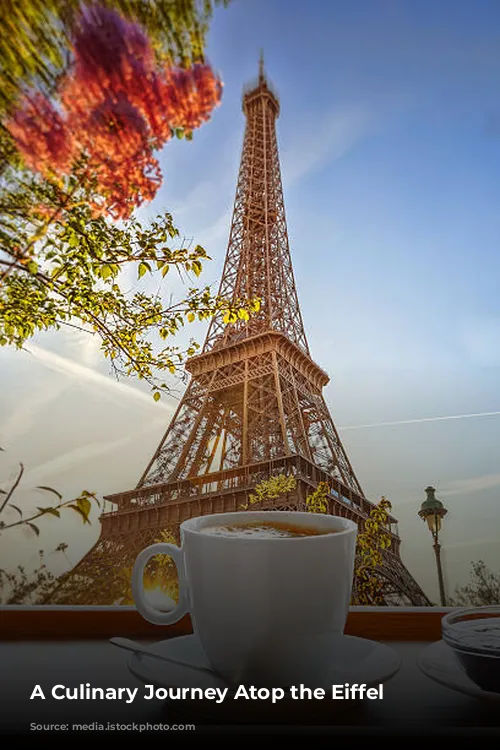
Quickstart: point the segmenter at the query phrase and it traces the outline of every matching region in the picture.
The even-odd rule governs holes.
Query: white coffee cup
[[[196,633],[208,660],[216,672],[229,684],[283,687],[302,684],[318,687],[327,682],[335,663],[335,652],[339,647],[339,636],[344,630],[351,595],[357,527],[351,520],[335,516],[302,512],[270,511],[242,511],[190,518],[181,524],[181,548],[167,543],[152,544],[138,555],[132,572],[132,592],[137,609],[146,620],[158,625],[175,623],[189,612]],[[178,570],[179,584],[179,602],[171,612],[159,612],[146,601],[143,585],[144,570],[150,558],[160,553],[172,556]],[[282,538],[260,538],[256,536],[229,536],[207,533],[207,528],[262,521],[288,524],[319,530],[319,535]]]

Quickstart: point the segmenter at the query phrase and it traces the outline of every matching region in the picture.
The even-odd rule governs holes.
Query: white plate
[[[441,640],[430,645],[423,649],[418,658],[418,666],[428,677],[441,684],[468,695],[481,699],[500,703],[500,693],[485,691],[476,685],[467,675],[458,662],[452,650],[445,642]]]
[[[360,699],[331,699],[331,685],[358,684],[377,687],[395,675],[401,666],[400,657],[391,647],[370,640],[340,635],[338,653],[332,668],[325,699],[299,700],[287,697],[273,704],[267,700],[233,699],[234,691],[230,690],[223,702],[217,705],[214,700],[170,700],[171,706],[186,711],[199,711],[221,719],[224,715],[234,720],[249,718],[254,720],[257,715],[272,720],[289,717],[292,710],[294,716],[305,710],[309,716],[319,712],[328,713],[349,709],[360,703]],[[129,670],[142,682],[160,687],[220,687],[224,684],[217,676],[161,661],[152,656],[135,653],[129,660]],[[174,657],[198,666],[210,667],[196,635],[189,635],[159,642],[150,646],[153,651]]]

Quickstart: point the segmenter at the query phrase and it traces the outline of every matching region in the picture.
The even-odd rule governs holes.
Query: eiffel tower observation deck
[[[168,530],[176,534],[180,523],[189,517],[243,509],[258,482],[278,474],[295,477],[295,489],[264,506],[270,509],[306,510],[306,499],[322,481],[329,485],[328,512],[355,520],[361,531],[374,505],[365,496],[337,432],[321,391],[330,379],[311,357],[299,306],[290,253],[275,124],[281,108],[278,97],[266,76],[262,56],[257,80],[245,87],[242,100],[246,124],[229,239],[219,293],[226,299],[261,299],[260,309],[247,320],[228,325],[221,317],[212,318],[202,352],[186,361],[191,380],[165,434],[135,488],[106,497],[116,509],[101,516],[101,536],[94,547],[62,582],[54,602],[109,604],[121,599],[116,585],[124,581],[138,552]],[[402,563],[396,518],[389,516],[387,529],[392,543],[378,572],[387,604],[429,605],[428,599]]]

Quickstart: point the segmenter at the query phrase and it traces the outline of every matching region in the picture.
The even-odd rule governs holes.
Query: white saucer
[[[471,680],[459,664],[452,650],[445,642],[441,640],[430,645],[423,649],[418,658],[418,666],[428,677],[441,684],[468,695],[481,699],[500,703],[500,693],[484,691]]]
[[[385,682],[397,673],[401,665],[401,659],[393,649],[383,644],[356,637],[341,635],[339,639],[339,648],[330,676],[329,685],[364,684],[375,687]],[[273,704],[266,700],[231,700],[235,692],[230,690],[223,702],[219,704],[209,700],[170,700],[170,706],[190,712],[200,710],[204,713],[219,717],[225,714],[232,719],[255,717],[256,713],[273,720],[293,711],[294,716],[304,708],[309,715],[319,711],[330,713],[348,709],[361,702],[358,698],[345,700],[331,698],[331,687],[323,700],[299,700],[287,697]],[[151,656],[142,654],[134,654],[129,661],[129,670],[142,682],[160,687],[221,687],[223,684],[218,676],[158,660]],[[150,646],[152,650],[201,667],[210,668],[196,635],[189,635],[159,642]]]

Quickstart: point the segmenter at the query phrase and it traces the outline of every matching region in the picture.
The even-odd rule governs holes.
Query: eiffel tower
[[[239,510],[248,503],[249,494],[259,482],[277,474],[294,475],[296,488],[265,506],[285,510],[305,510],[307,496],[322,482],[329,484],[328,512],[355,520],[361,529],[374,505],[365,497],[321,394],[330,378],[311,358],[300,311],[290,255],[275,125],[280,109],[278,96],[267,78],[261,56],[258,79],[243,90],[243,104],[246,126],[228,247],[219,294],[226,299],[261,299],[260,311],[234,324],[226,324],[220,316],[212,319],[202,352],[186,361],[191,381],[155,454],[134,489],[106,497],[116,509],[101,516],[101,535],[96,545],[62,581],[52,602],[110,604],[117,600],[119,585],[123,586],[137,553],[169,529],[175,532],[182,521],[193,516]],[[426,605],[430,603],[401,560],[396,518],[389,516],[388,529],[392,543],[378,572],[382,581],[385,603]]]

